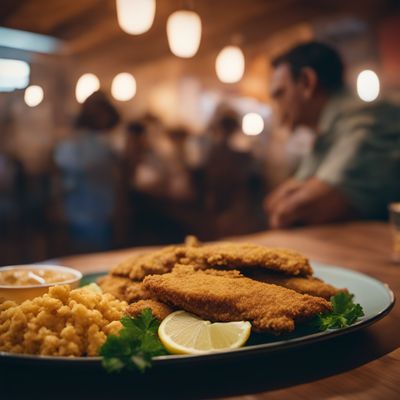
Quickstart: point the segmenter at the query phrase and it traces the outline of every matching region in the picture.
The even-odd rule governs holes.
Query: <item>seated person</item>
[[[311,127],[316,135],[312,151],[303,160],[293,177],[276,188],[264,201],[270,227],[279,228],[308,224],[319,224],[355,218],[362,219],[386,219],[388,202],[400,201],[400,111],[398,107],[383,101],[364,103],[356,99],[346,90],[343,79],[344,69],[341,59],[335,50],[326,45],[316,42],[311,42],[297,46],[273,61],[274,68],[271,85],[271,96],[276,103],[282,123],[286,124],[292,129],[300,125]]]

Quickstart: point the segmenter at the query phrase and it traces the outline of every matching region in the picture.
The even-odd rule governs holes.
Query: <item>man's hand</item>
[[[271,228],[286,228],[292,226],[306,224],[304,225],[319,224],[348,219],[356,214],[348,203],[344,196],[334,187],[314,177],[303,182],[294,180],[289,180],[276,189],[265,201],[265,208],[267,213],[269,224]]]
[[[299,189],[303,186],[304,182],[294,179],[289,179],[277,187],[265,200],[264,207],[267,213],[268,214],[272,213],[283,201],[293,194]]]

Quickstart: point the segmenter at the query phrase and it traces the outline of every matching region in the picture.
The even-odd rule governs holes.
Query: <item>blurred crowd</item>
[[[266,152],[259,149],[259,139],[251,145],[243,145],[240,117],[232,108],[222,104],[216,111],[203,134],[195,134],[184,128],[169,129],[154,115],[147,114],[135,121],[122,121],[118,111],[101,91],[91,95],[82,105],[70,133],[56,144],[47,171],[33,175],[26,172],[21,162],[4,153],[0,156],[0,214],[2,243],[7,249],[2,252],[3,262],[24,262],[71,253],[106,250],[117,247],[171,243],[180,241],[190,232],[205,241],[225,236],[254,232],[266,228],[262,202],[268,188],[265,162]],[[112,133],[117,126],[123,129],[123,146],[113,146]],[[6,255],[13,249],[12,244],[17,244],[15,254]]]
[[[40,173],[29,174],[19,159],[0,151],[0,263],[25,262],[71,253],[102,251],[118,247],[165,244],[181,242],[187,234],[194,234],[202,240],[212,240],[228,236],[246,234],[270,228],[279,229],[357,219],[387,219],[388,204],[400,201],[398,178],[400,171],[400,107],[384,98],[370,103],[355,97],[346,85],[344,64],[339,53],[328,45],[317,42],[309,42],[294,47],[273,60],[270,93],[279,124],[273,124],[257,136],[248,137],[242,132],[240,113],[221,103],[202,134],[191,132],[182,127],[170,128],[154,115],[147,114],[133,121],[123,121],[118,111],[103,92],[94,92],[83,104],[68,134],[54,145],[47,168]],[[288,133],[286,147],[272,138],[283,129]],[[121,145],[116,146],[113,133],[117,127],[123,130]]]

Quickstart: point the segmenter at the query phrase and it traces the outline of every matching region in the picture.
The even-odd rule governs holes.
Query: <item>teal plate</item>
[[[298,328],[294,333],[277,337],[266,334],[252,334],[248,343],[242,348],[222,352],[218,352],[201,355],[174,355],[162,356],[154,358],[154,365],[188,364],[206,362],[217,360],[233,359],[282,350],[331,339],[341,335],[345,335],[375,323],[389,313],[395,302],[394,294],[386,284],[364,274],[340,267],[313,263],[314,275],[337,287],[347,287],[355,296],[355,302],[360,303],[364,310],[365,316],[350,327],[314,333]],[[98,367],[100,363],[100,357],[58,357],[15,354],[0,352],[0,360],[16,362],[59,365],[74,364],[90,365]],[[94,282],[105,273],[93,273],[83,276],[82,285]]]

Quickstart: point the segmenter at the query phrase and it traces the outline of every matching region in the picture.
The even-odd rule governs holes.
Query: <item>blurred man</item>
[[[349,95],[344,84],[344,69],[342,61],[337,52],[329,46],[314,41],[296,47],[275,59],[272,64],[274,68],[270,89],[272,98],[276,104],[282,123],[293,129],[301,124],[312,128],[316,136],[313,149],[303,160],[293,178],[283,183],[266,198],[265,203],[269,224],[273,228],[282,228],[299,225],[324,223],[355,218],[377,219],[386,217],[388,203],[400,199],[400,109],[385,102],[363,103]]]

